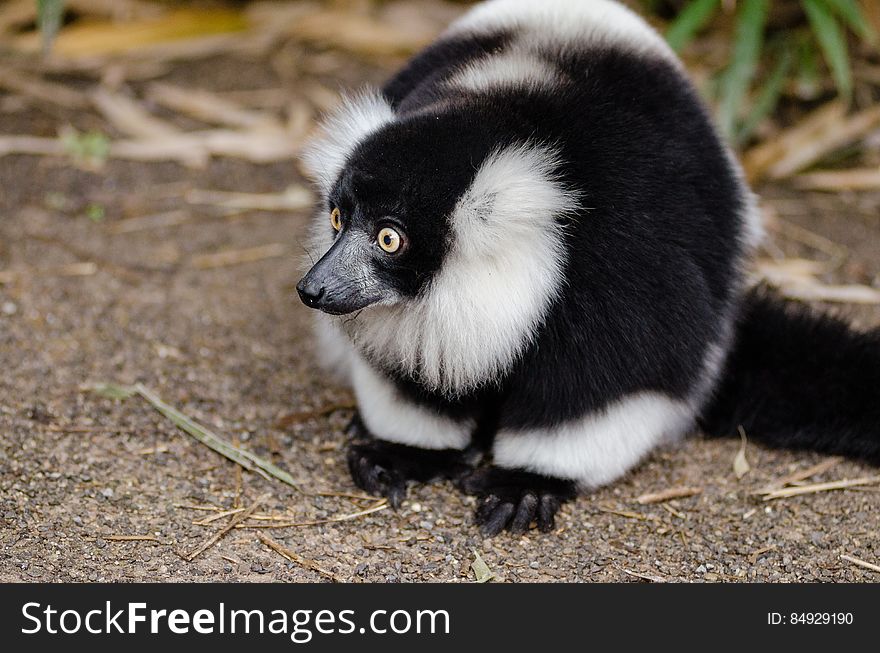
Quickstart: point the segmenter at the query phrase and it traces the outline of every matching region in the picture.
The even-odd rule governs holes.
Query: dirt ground
[[[249,211],[231,216],[183,202],[190,189],[274,192],[301,181],[292,163],[260,165],[219,158],[202,170],[172,164],[111,161],[100,172],[77,168],[64,157],[8,156],[0,159],[0,270],[23,270],[0,289],[0,581],[318,581],[330,578],[375,582],[472,581],[471,563],[477,550],[498,581],[878,581],[880,575],[841,559],[842,553],[876,563],[880,558],[880,494],[875,486],[763,502],[752,493],[775,479],[822,461],[821,456],[776,452],[748,445],[749,474],[738,480],[732,467],[740,442],[693,439],[655,454],[621,481],[563,507],[555,534],[483,539],[471,522],[473,503],[445,483],[413,488],[401,511],[386,509],[345,521],[259,531],[320,566],[323,572],[290,562],[258,540],[255,528],[235,529],[192,562],[183,558],[228,523],[228,516],[202,526],[194,522],[269,495],[258,511],[308,523],[363,511],[375,503],[341,496],[314,496],[315,491],[356,493],[345,468],[342,428],[351,415],[347,408],[279,427],[283,416],[350,402],[346,392],[326,381],[313,362],[308,312],[295,297],[305,213]],[[759,189],[777,215],[848,249],[838,279],[880,286],[880,195],[803,195],[778,186]],[[142,383],[188,415],[288,470],[307,493],[244,471],[180,431],[139,397],[117,402],[87,391],[90,383]],[[178,66],[165,80],[218,91],[275,86],[280,82],[265,61],[212,61]],[[107,128],[95,114],[37,105],[30,110],[0,112],[0,132],[54,136],[60,123],[83,129]],[[279,243],[286,253],[263,260],[204,269],[198,256]],[[182,209],[190,215],[181,225],[124,233],[113,229],[122,219]],[[639,505],[635,497],[675,486],[701,487],[699,495],[659,505]],[[878,470],[845,460],[810,481],[868,477]],[[832,306],[864,327],[880,324],[880,309]],[[795,240],[773,232],[775,245],[794,255],[806,252]],[[382,69],[365,72],[367,79],[381,79]]]

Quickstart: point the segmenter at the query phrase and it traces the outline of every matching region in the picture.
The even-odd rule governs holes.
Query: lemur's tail
[[[880,465],[880,328],[864,333],[857,332],[842,321],[784,301],[763,289],[750,292],[743,305],[736,329],[735,341],[719,385],[703,411],[701,426],[709,436],[733,436],[742,425],[749,439],[774,447],[810,450],[859,458]]]

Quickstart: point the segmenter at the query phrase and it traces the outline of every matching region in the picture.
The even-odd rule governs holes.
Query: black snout
[[[298,293],[303,303],[311,308],[321,308],[321,301],[324,297],[326,293],[326,288],[322,285],[309,278],[309,274],[301,280],[296,287]]]
[[[357,242],[349,242],[345,234],[338,237],[333,245],[297,284],[296,289],[303,303],[310,308],[332,315],[343,315],[362,309],[383,299],[382,286],[372,278],[364,275],[364,270],[369,268],[364,258],[370,254],[368,249],[365,253]]]

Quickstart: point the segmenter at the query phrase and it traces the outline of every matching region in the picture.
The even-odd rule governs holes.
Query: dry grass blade
[[[347,521],[359,518],[388,508],[387,500],[381,499],[378,504],[364,510],[353,513],[340,516],[323,519],[299,522],[291,522],[276,524],[240,524],[236,528],[249,529],[279,529],[320,525]]]
[[[880,290],[862,284],[826,284],[819,280],[816,275],[827,273],[831,266],[822,262],[799,259],[787,259],[780,261],[763,259],[757,262],[755,272],[758,278],[764,280],[779,290],[782,295],[790,299],[802,301],[821,301],[839,303],[866,304],[880,304]]]
[[[320,564],[313,560],[304,557],[284,546],[262,533],[258,533],[257,536],[261,542],[278,553],[283,557],[290,561],[300,565],[305,568],[317,572],[335,582],[344,583],[346,579],[330,571],[323,568]]]
[[[630,511],[616,509],[611,507],[603,506],[598,506],[598,510],[627,518],[636,519],[642,521],[660,521],[659,518]]]
[[[86,108],[89,104],[88,98],[82,93],[60,84],[46,81],[17,72],[8,68],[0,68],[0,87],[47,103],[54,104],[67,108],[79,109]]]
[[[763,494],[772,492],[778,489],[807,479],[825,472],[829,470],[841,462],[843,458],[835,457],[821,462],[808,468],[794,472],[770,483],[756,494]]]
[[[92,389],[102,394],[108,392],[115,393],[118,398],[123,398],[132,394],[138,394],[148,401],[154,408],[175,424],[179,428],[209,448],[247,469],[255,472],[268,479],[275,478],[305,494],[289,474],[273,464],[244,449],[238,448],[223,440],[176,409],[162,401],[159,397],[140,384],[128,388],[111,384],[100,384]]]
[[[270,495],[266,494],[261,496],[255,501],[245,510],[235,515],[224,527],[209,538],[192,552],[183,556],[186,560],[191,561],[193,560],[215,544],[223,537],[231,531],[239,523],[250,516]]]
[[[63,156],[67,154],[67,150],[61,140],[57,138],[52,138],[29,136],[16,136],[2,135],[0,138],[0,157],[13,154],[20,154],[42,156]]]
[[[149,162],[160,161],[175,161],[189,167],[200,168],[206,166],[210,158],[211,153],[203,142],[191,134],[181,132],[177,135],[163,138],[122,140],[112,142],[108,154],[110,158]]]
[[[82,262],[48,268],[9,269],[0,271],[0,285],[11,283],[23,277],[79,277],[90,276],[96,274],[98,270],[98,266],[92,262]]]
[[[169,109],[207,123],[236,128],[251,129],[259,126],[275,128],[280,132],[284,129],[276,117],[264,112],[246,109],[234,102],[209,91],[183,88],[164,83],[154,83],[147,88],[147,98]]]
[[[194,268],[204,270],[243,264],[279,257],[289,253],[286,245],[278,243],[265,245],[251,248],[221,251],[216,253],[197,256],[193,258],[191,264]]]
[[[180,225],[190,221],[192,217],[189,211],[179,209],[155,214],[140,216],[124,219],[109,225],[108,232],[115,234],[123,234],[137,232],[152,229],[172,227]]]
[[[880,290],[859,284],[848,284],[836,285],[815,283],[817,284],[792,285],[780,286],[779,289],[782,295],[790,299],[808,302],[821,302],[873,305],[880,304]]]
[[[787,156],[789,152],[796,151],[805,146],[821,131],[830,129],[844,119],[847,109],[846,103],[836,100],[819,107],[802,119],[792,127],[772,139],[758,145],[743,154],[743,165],[750,181],[754,182],[766,176],[769,168]]]
[[[99,87],[92,93],[91,98],[95,106],[110,123],[122,133],[136,138],[153,139],[162,139],[179,136],[182,132],[172,125],[152,115],[133,99],[119,93],[115,93]]]
[[[626,569],[621,568],[620,570],[627,575],[651,582],[660,583],[667,583],[668,579],[658,575],[642,573],[633,571]]]
[[[226,209],[265,211],[292,211],[310,208],[314,200],[313,194],[304,186],[297,185],[291,186],[281,193],[253,193],[231,192],[195,189],[186,194],[186,201],[191,204],[208,205]]]
[[[84,21],[66,26],[57,36],[54,46],[54,52],[64,57],[91,57],[134,52],[145,53],[169,43],[203,40],[207,37],[225,36],[245,30],[248,25],[244,17],[238,12],[215,8],[206,9],[178,9],[164,13],[154,18],[140,16],[133,21],[102,20]],[[36,52],[40,45],[39,33],[33,31],[10,40],[13,47],[26,52]]]
[[[161,541],[158,537],[152,536],[126,535],[103,535],[96,539],[102,539],[108,541],[147,541],[162,544],[167,544]]]
[[[640,496],[635,500],[639,503],[643,505],[661,503],[671,500],[681,498],[685,498],[701,494],[704,488],[698,487],[675,487],[653,493],[647,493]]]
[[[770,545],[758,549],[749,554],[748,559],[751,564],[756,564],[761,555],[774,551],[777,548],[776,545]]]
[[[324,417],[338,411],[355,409],[356,405],[353,401],[346,401],[333,404],[318,409],[312,410],[300,411],[282,416],[275,423],[276,428],[284,428],[311,420]]]
[[[762,491],[764,501],[815,493],[829,491],[841,490],[854,487],[872,485],[880,483],[880,476],[874,476],[855,479],[847,479],[836,481],[784,488],[764,493]]]
[[[835,193],[845,191],[865,191],[880,190],[880,168],[862,168],[837,171],[823,171],[799,175],[793,178],[793,185],[799,189],[831,192]]]
[[[880,566],[855,557],[843,553],[840,557],[844,560],[852,563],[856,565],[875,572],[880,573]]]
[[[243,512],[246,508],[237,508],[220,512],[200,520],[195,520],[191,523],[195,525],[206,526],[218,520]]]
[[[304,16],[292,23],[287,32],[294,38],[311,43],[317,43],[324,47],[328,46],[365,55],[389,55],[410,54],[429,44],[436,35],[434,30],[427,27],[420,28],[412,25],[410,29],[402,30],[398,26],[348,11],[328,10]]]
[[[831,107],[822,108],[779,138],[765,146],[760,146],[746,155],[745,165],[751,179],[765,173],[771,178],[780,179],[788,177],[808,167],[834,151],[856,141],[865,136],[880,124],[880,106],[873,106],[845,119],[839,104],[835,102]]]

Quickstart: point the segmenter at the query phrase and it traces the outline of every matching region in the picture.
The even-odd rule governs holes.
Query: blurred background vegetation
[[[718,125],[743,156],[749,179],[784,178],[809,168],[820,160],[831,166],[854,165],[863,169],[878,164],[876,131],[880,117],[873,112],[880,98],[880,0],[625,0],[660,30],[684,61],[715,114]],[[340,53],[389,71],[435,37],[446,24],[474,2],[450,0],[7,0],[0,8],[0,51],[42,53],[46,61],[92,61],[103,56],[146,61],[158,53],[161,60],[174,50],[199,56],[277,46],[281,39],[292,38],[316,52]],[[333,104],[328,93],[323,104]]]
[[[827,95],[831,89],[846,100],[851,99],[854,89],[854,62],[876,50],[880,28],[880,3],[875,0],[641,0],[636,7],[654,19],[675,50],[705,64],[702,90],[715,107],[719,126],[735,145],[741,146],[751,139],[767,117],[773,114],[787,100],[813,102]],[[35,0],[44,47],[47,52],[60,27],[82,3],[63,0]],[[189,27],[208,31],[223,28],[223,22],[206,21]],[[205,4],[156,0],[160,4],[179,6]],[[365,5],[356,1],[332,3],[336,5]],[[247,2],[230,0],[227,4],[239,6]],[[110,7],[112,2],[97,3]]]

